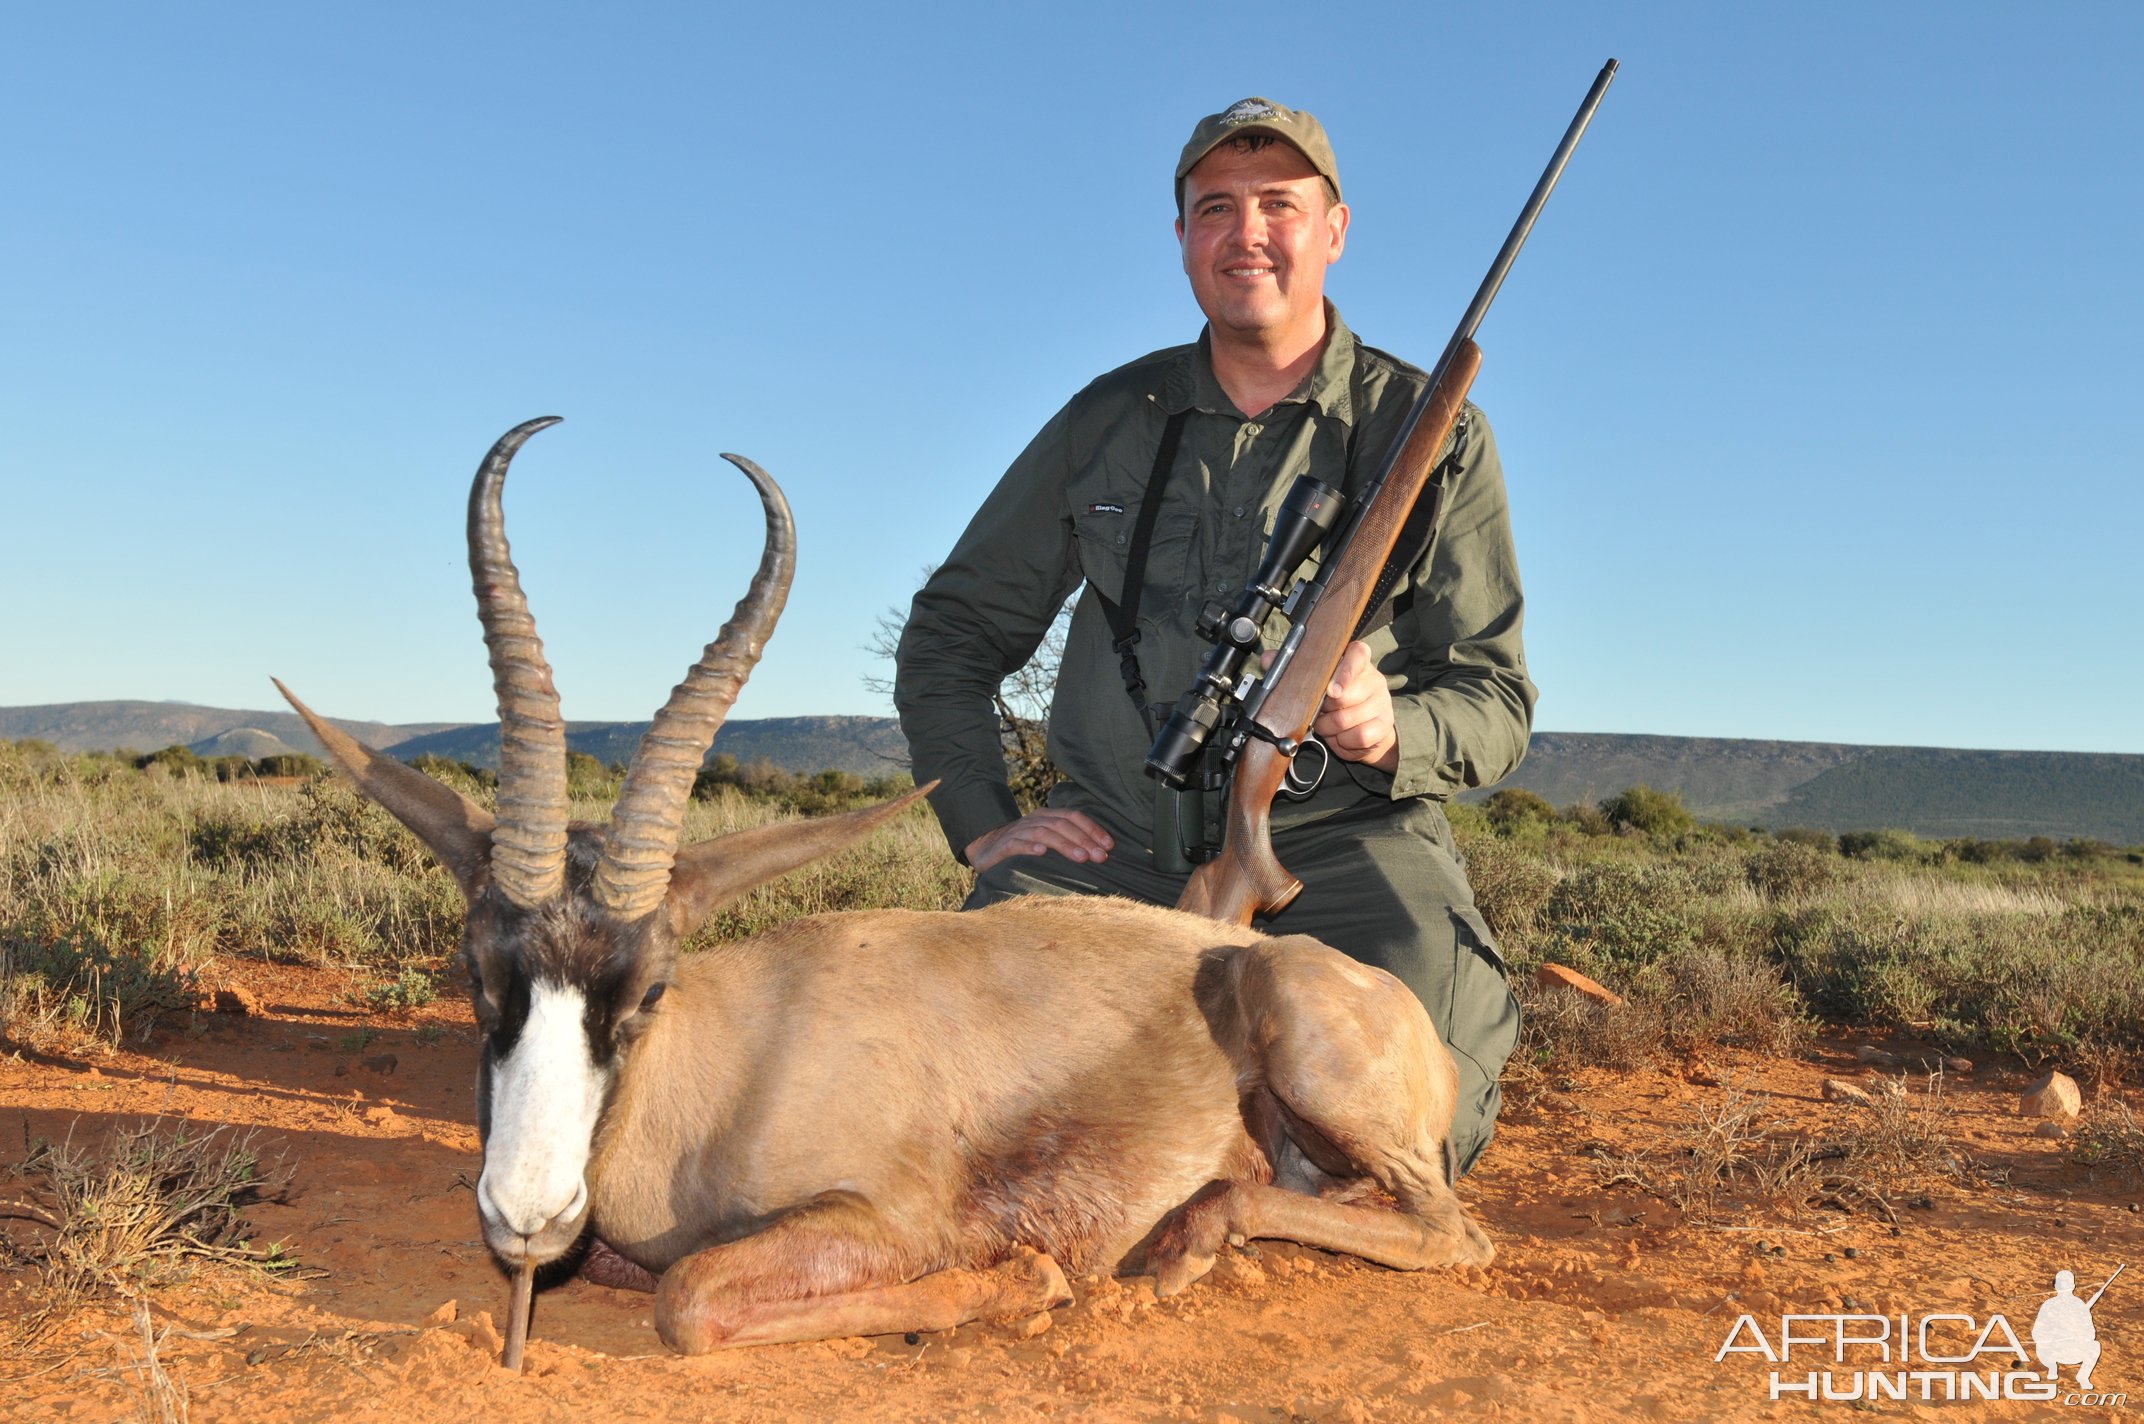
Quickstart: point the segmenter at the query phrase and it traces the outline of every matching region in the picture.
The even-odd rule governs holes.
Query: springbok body
[[[471,904],[464,948],[485,1045],[477,1098],[486,1158],[477,1196],[487,1243],[510,1266],[555,1260],[586,1236],[659,1281],[656,1325],[678,1350],[925,1329],[1050,1307],[1068,1298],[1062,1271],[1149,1269],[1166,1295],[1203,1276],[1227,1237],[1279,1236],[1404,1268],[1488,1261],[1492,1249],[1449,1190],[1440,1152],[1456,1096],[1456,1072],[1419,1002],[1399,981],[1322,945],[1123,901],[1034,898],[967,914],[873,911],[816,916],[681,960],[676,946],[728,898],[868,833],[914,800],[677,847],[693,776],[781,608],[794,555],[787,507],[769,478],[742,459],[768,510],[768,548],[750,593],[650,727],[607,827],[566,824],[563,722],[503,534],[499,494],[513,452],[547,420],[504,436],[480,468],[470,504],[471,561],[502,709],[499,815],[354,741],[291,699],[338,762],[454,872]],[[1398,1208],[1353,1203],[1374,1185]]]

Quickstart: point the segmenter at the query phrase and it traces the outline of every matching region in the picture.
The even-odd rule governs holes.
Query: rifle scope
[[[1216,645],[1153,743],[1145,764],[1150,773],[1174,789],[1187,788],[1203,750],[1222,717],[1225,703],[1241,695],[1246,663],[1259,648],[1264,621],[1288,600],[1289,586],[1309,553],[1330,531],[1347,502],[1345,495],[1306,474],[1298,477],[1283,502],[1262,559],[1231,612],[1218,603],[1207,603],[1196,625],[1200,636]]]

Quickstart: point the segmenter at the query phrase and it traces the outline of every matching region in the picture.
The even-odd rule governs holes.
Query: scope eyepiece
[[[1200,689],[1194,689],[1183,696],[1155,740],[1145,763],[1147,771],[1174,789],[1184,789],[1188,786],[1209,738],[1221,719],[1221,707],[1217,697]]]

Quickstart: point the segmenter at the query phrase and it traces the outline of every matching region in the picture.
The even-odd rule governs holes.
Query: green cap
[[[1300,151],[1330,184],[1336,201],[1342,192],[1332,147],[1320,122],[1307,112],[1292,110],[1261,97],[1251,97],[1201,120],[1183,149],[1175,174],[1179,192],[1183,178],[1214,148],[1229,139],[1252,134],[1266,134],[1284,141]]]

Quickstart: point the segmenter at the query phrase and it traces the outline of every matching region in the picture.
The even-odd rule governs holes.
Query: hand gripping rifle
[[[1262,564],[1232,611],[1211,607],[1200,628],[1217,645],[1148,752],[1147,771],[1172,788],[1195,785],[1204,759],[1219,758],[1230,785],[1222,846],[1194,871],[1177,907],[1242,925],[1286,907],[1303,888],[1275,857],[1268,832],[1271,802],[1289,780],[1296,753],[1312,744],[1311,729],[1342,656],[1376,614],[1396,581],[1427,547],[1395,551],[1419,500],[1428,500],[1427,517],[1412,522],[1425,539],[1434,533],[1446,487],[1434,478],[1482,358],[1472,338],[1618,68],[1613,58],[1601,70],[1377,472],[1341,520],[1342,495],[1305,475],[1289,493]],[[1290,628],[1263,677],[1249,673],[1264,621],[1278,607]],[[1318,576],[1286,589],[1306,555],[1339,522]]]

